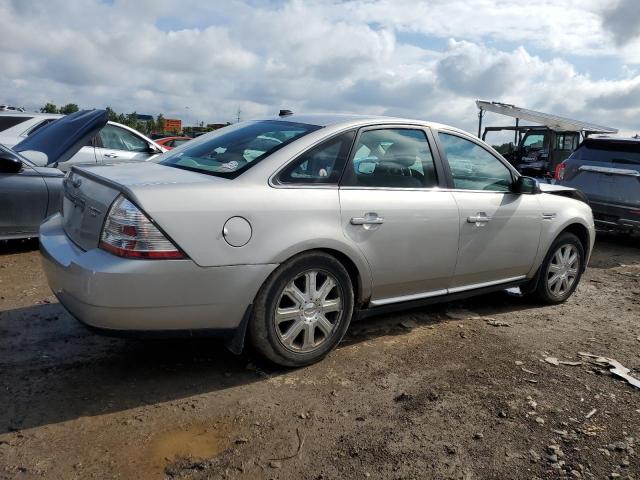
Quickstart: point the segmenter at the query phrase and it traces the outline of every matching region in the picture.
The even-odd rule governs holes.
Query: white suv
[[[68,171],[73,164],[102,164],[133,161],[146,161],[168,150],[128,126],[113,122],[108,122],[96,136],[83,147],[70,159],[58,165],[59,170]],[[63,116],[55,114],[12,112],[0,112],[0,143],[8,147],[12,147],[39,129]],[[39,166],[46,166],[41,158],[29,158]]]

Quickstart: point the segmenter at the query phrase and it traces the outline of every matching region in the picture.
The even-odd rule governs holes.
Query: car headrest
[[[415,164],[417,157],[414,155],[401,154],[393,155],[389,155],[387,151],[387,153],[384,157],[384,163],[389,164],[395,164],[402,167],[409,167]]]
[[[400,165],[406,167],[413,165],[417,159],[418,151],[416,147],[404,142],[401,143],[394,143],[388,148],[384,156],[384,162],[392,162]]]

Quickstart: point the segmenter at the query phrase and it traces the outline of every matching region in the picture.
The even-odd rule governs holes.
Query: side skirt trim
[[[511,281],[506,283],[503,282],[482,287],[457,291],[451,293],[414,300],[391,303],[380,306],[372,306],[359,310],[353,320],[359,320],[378,315],[404,310],[423,307],[429,305],[468,298],[475,296],[504,290],[526,284],[530,280],[526,278],[514,277],[518,280]]]
[[[469,290],[474,290],[495,285],[499,285],[521,280],[526,278],[526,274],[519,276],[487,282],[473,284],[450,288],[396,297],[385,298],[371,301],[370,304],[371,307],[377,307],[397,303],[401,303],[446,295]]]

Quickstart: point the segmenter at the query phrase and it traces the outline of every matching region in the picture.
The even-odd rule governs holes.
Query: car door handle
[[[106,153],[105,152],[104,157],[111,158],[118,158],[118,155],[114,153]]]
[[[350,223],[353,225],[378,225],[384,223],[384,218],[380,217],[375,213],[368,213],[363,217],[355,217],[351,218]]]
[[[490,221],[491,217],[486,215],[484,212],[478,212],[478,214],[474,216],[470,216],[467,218],[467,222],[470,223],[486,223]]]

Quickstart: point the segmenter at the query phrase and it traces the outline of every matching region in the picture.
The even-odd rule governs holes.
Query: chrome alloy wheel
[[[569,244],[564,244],[557,249],[552,258],[547,273],[547,283],[548,289],[555,297],[563,297],[573,286],[578,276],[578,272],[580,267],[580,255],[576,246]]]
[[[313,351],[322,345],[331,335],[337,326],[343,311],[343,304],[340,289],[335,278],[326,271],[310,270],[300,274],[287,284],[282,292],[274,313],[275,330],[280,341],[286,348],[292,351],[304,353]]]

